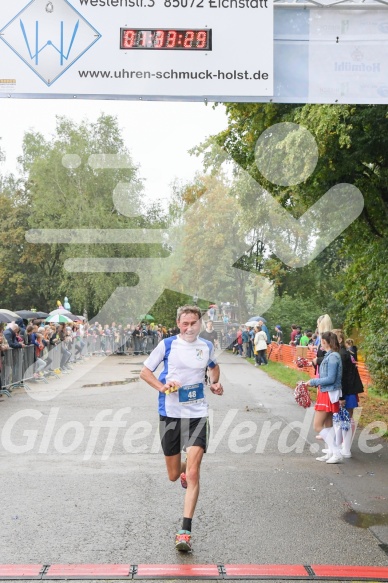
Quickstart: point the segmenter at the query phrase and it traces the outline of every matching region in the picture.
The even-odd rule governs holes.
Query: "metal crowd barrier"
[[[13,388],[24,385],[28,388],[26,383],[34,378],[35,368],[36,370],[35,345],[30,345],[23,348],[17,349],[8,349],[1,354],[1,385],[0,394],[5,394],[10,397]],[[62,342],[54,346],[50,346],[42,358],[47,363],[44,371],[46,375],[59,377],[58,372],[60,370],[62,355]],[[44,377],[40,380],[45,380]]]
[[[88,355],[103,354],[104,352],[102,348],[101,341],[101,336],[93,336],[91,335],[86,337],[86,339],[84,337],[84,341],[86,340],[86,345],[87,349],[86,354]]]
[[[123,333],[112,335],[102,335],[100,336],[90,335],[83,339],[85,343],[82,354],[85,356],[88,355],[98,355],[102,354],[106,355],[131,353],[134,351],[139,352],[143,352],[143,338],[136,344],[131,334],[130,335]],[[152,350],[154,346],[150,349]]]
[[[35,347],[32,345],[23,348],[15,349],[9,349],[3,352],[1,358],[2,363],[1,370],[1,388],[0,393],[10,396],[13,388],[34,377],[34,364],[35,360],[34,353]]]
[[[61,357],[61,343],[51,347],[48,352],[48,356],[46,360],[48,361],[48,367],[49,371],[53,371],[53,372],[59,369],[60,369]]]
[[[81,351],[76,350],[76,345],[81,346],[80,340],[74,339],[71,344],[65,344],[66,349],[71,352],[71,361],[75,361],[78,355],[85,356],[134,353],[150,353],[158,343],[158,339],[156,335],[142,337],[138,339],[122,331],[122,333],[110,336],[89,335],[81,339],[83,343]],[[35,368],[35,346],[31,345],[20,349],[7,349],[1,356],[1,393],[11,396],[12,389],[34,378]],[[56,345],[50,345],[40,358],[46,361],[45,376],[58,376],[61,368],[62,352],[62,341]]]
[[[112,336],[104,335],[101,339],[101,345],[104,353],[108,355],[114,353],[115,349],[115,344],[114,339]]]
[[[55,376],[59,378],[64,347],[71,352],[70,361],[76,361],[78,355],[83,356],[88,356],[119,353],[123,353],[131,349],[132,343],[132,337],[124,334],[115,337],[111,336],[98,336],[90,335],[81,339],[73,339],[72,343],[63,343],[61,342],[56,345],[51,345],[46,349],[41,357],[46,362],[46,366],[44,370],[45,375],[37,379],[46,381],[45,376]],[[9,349],[0,354],[1,362],[1,370],[0,372],[1,384],[0,394],[5,394],[10,397],[14,387],[24,385],[28,388],[26,384],[29,380],[34,379],[34,374],[36,370],[35,345],[30,345],[23,348],[17,349]],[[77,344],[80,348],[83,341],[82,350],[77,350]]]

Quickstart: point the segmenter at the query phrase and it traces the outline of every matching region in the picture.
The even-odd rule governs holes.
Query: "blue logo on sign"
[[[47,86],[51,85],[101,38],[101,34],[66,0],[33,0],[0,31],[1,38],[17,55],[24,62],[40,77]]]
[[[74,28],[68,48],[67,52],[64,53],[65,38],[64,31],[64,22],[60,21],[60,38],[59,47],[54,44],[50,39],[44,45],[40,47],[39,22],[36,22],[35,39],[32,39],[32,43],[29,41],[28,36],[24,22],[20,19],[20,25],[27,49],[30,56],[31,60],[35,60],[35,64],[39,65],[39,54],[48,47],[53,47],[58,53],[60,57],[60,65],[63,65],[64,61],[69,59],[72,48],[79,26],[79,19]],[[35,53],[33,54],[31,47],[33,43],[35,45]]]

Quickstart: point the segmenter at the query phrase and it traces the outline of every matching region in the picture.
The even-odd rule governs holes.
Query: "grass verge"
[[[388,397],[377,393],[372,387],[368,387],[367,392],[360,395],[360,407],[362,407],[362,411],[359,423],[359,427],[365,427],[371,423],[376,422],[384,422],[387,426],[388,414]],[[298,381],[303,380],[309,380],[310,376],[301,370],[296,370],[278,362],[268,361],[268,365],[260,369],[269,375],[272,378],[293,389],[294,389]],[[316,399],[316,388],[309,388],[311,398],[314,402]],[[388,428],[381,437],[388,439]],[[252,364],[255,362],[253,358],[245,359]],[[376,432],[380,430],[376,428]]]

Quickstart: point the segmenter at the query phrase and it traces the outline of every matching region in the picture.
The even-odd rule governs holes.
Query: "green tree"
[[[19,186],[13,177],[8,177],[1,180],[0,185],[0,213],[1,219],[0,242],[0,273],[1,307],[13,309],[21,308],[18,302],[27,301],[31,292],[31,281],[29,275],[30,265],[23,260],[23,250],[25,243],[24,236],[28,218],[28,210],[23,202],[17,202],[19,190]]]
[[[25,135],[21,161],[24,173],[26,198],[31,212],[28,224],[31,229],[124,229],[149,226],[148,211],[155,224],[156,208],[147,211],[141,200],[142,184],[137,171],[126,148],[116,119],[102,114],[96,122],[83,122],[78,125],[64,117],[58,118],[55,136],[49,141],[38,133],[30,132]],[[24,253],[30,257],[41,256],[41,261],[35,262],[37,275],[44,298],[43,303],[48,308],[53,305],[60,294],[71,297],[73,309],[79,312],[87,310],[90,316],[95,314],[118,286],[132,286],[138,282],[134,273],[69,273],[64,268],[65,260],[74,257],[145,257],[150,254],[163,255],[162,246],[142,246],[140,236],[138,244],[101,244],[97,246],[92,242],[67,245],[61,243],[46,245],[27,245]],[[123,216],[121,209],[137,210],[134,217]],[[92,158],[103,155],[103,160]],[[103,168],[109,164],[112,168]],[[115,158],[112,165],[112,154]]]
[[[169,252],[162,244],[147,245],[142,242],[142,229],[167,227],[167,218],[160,201],[147,205],[143,195],[143,187],[138,172],[125,145],[116,119],[102,114],[95,122],[82,122],[78,124],[64,117],[58,117],[55,133],[51,139],[46,139],[38,132],[30,131],[25,134],[22,155],[19,160],[22,171],[21,178],[7,177],[0,182],[0,203],[2,222],[0,245],[2,300],[7,306],[16,309],[34,307],[48,311],[56,307],[56,300],[68,295],[74,312],[82,313],[85,309],[90,317],[96,315],[115,291],[136,285],[138,281],[137,273],[74,273],[66,270],[66,260],[73,258],[158,258],[168,256]],[[32,232],[49,229],[116,230],[139,229],[138,241],[131,243],[95,244],[93,237],[85,242],[35,244],[31,242]],[[123,317],[131,317],[131,299],[127,294],[124,305],[120,306]],[[147,286],[143,285],[142,293],[147,297]]]
[[[387,280],[385,276],[387,260],[386,244],[388,221],[388,106],[317,105],[227,104],[228,129],[196,148],[195,154],[204,154],[205,166],[216,172],[225,159],[215,146],[222,146],[239,166],[245,170],[275,197],[277,201],[297,218],[333,186],[342,183],[350,183],[358,187],[364,196],[365,206],[359,218],[327,249],[314,262],[300,269],[290,269],[271,254],[270,241],[266,241],[268,248],[264,252],[263,271],[274,277],[280,299],[286,293],[297,301],[304,298],[311,298],[313,305],[324,307],[321,297],[330,298],[330,313],[348,329],[355,325],[361,328],[364,338],[363,347],[377,386],[384,392],[387,386],[388,352],[385,347],[387,334],[386,312]],[[260,171],[255,158],[255,145],[261,134],[274,123],[292,122],[307,128],[316,138],[319,151],[318,163],[312,175],[301,184],[286,186],[271,183]],[[263,209],[255,206],[254,191],[247,189],[239,199],[246,224],[261,224]],[[292,158],[296,144],[288,136],[283,143],[283,154]],[[368,293],[364,292],[368,281]]]
[[[241,211],[230,184],[223,176],[198,176],[194,183],[186,185],[180,193],[180,201],[173,200],[174,209],[185,209],[177,220],[177,239],[175,243],[175,257],[171,275],[173,283],[183,293],[191,289],[191,294],[209,302],[230,302],[238,304],[240,309],[240,320],[247,319],[249,308],[252,304],[252,297],[256,294],[255,301],[258,302],[257,291],[258,287],[257,278],[240,260],[245,251],[250,249],[249,241],[241,229],[242,223],[240,219]],[[261,303],[265,295],[263,286],[262,289]]]

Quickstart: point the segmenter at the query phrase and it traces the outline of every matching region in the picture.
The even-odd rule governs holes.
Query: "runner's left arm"
[[[221,383],[219,381],[220,373],[220,369],[218,364],[217,364],[213,366],[215,367],[209,367],[209,374],[211,383],[210,385],[210,389],[214,394],[221,395],[223,394],[223,387]]]

